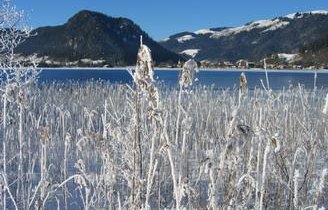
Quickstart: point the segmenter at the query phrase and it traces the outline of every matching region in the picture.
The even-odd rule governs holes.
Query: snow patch
[[[284,59],[288,62],[292,61],[296,58],[298,54],[291,54],[283,53],[279,53],[278,56],[280,59]]]
[[[194,58],[198,53],[199,53],[200,49],[189,49],[185,50],[179,53],[182,54],[188,55]]]
[[[202,30],[198,30],[194,32],[194,33],[198,35],[213,34],[216,32],[209,29],[200,29]]]
[[[281,19],[275,18],[277,19],[269,20],[261,20],[255,21],[245,25],[237,27],[231,28],[226,29],[221,31],[215,32],[211,35],[211,38],[219,38],[221,37],[234,35],[243,32],[248,32],[254,29],[260,29],[264,28],[265,30],[261,32],[266,32],[271,30],[275,30],[281,28],[282,28],[289,24],[289,22],[280,20]]]
[[[309,11],[296,13],[292,13],[285,16],[286,17],[290,19],[298,19],[303,17],[305,13],[306,14],[321,15],[328,15],[328,10],[316,10],[312,11]]]
[[[86,64],[90,64],[97,65],[101,64],[105,62],[105,60],[94,60],[86,58],[82,58],[84,59],[80,59],[81,62]]]
[[[196,38],[191,35],[186,35],[181,37],[176,38],[178,42],[182,43],[193,39]]]
[[[170,40],[170,38],[165,38],[161,40],[159,41],[161,42],[165,42]]]
[[[262,32],[264,32],[273,31],[278,29],[281,28],[282,28],[288,25],[290,23],[286,21],[281,21],[283,22],[278,23],[274,25],[273,25]]]
[[[318,10],[314,11],[307,12],[313,14],[327,15],[328,15],[328,10]]]
[[[296,15],[296,13],[292,13],[285,16],[285,17],[290,19],[294,19]]]

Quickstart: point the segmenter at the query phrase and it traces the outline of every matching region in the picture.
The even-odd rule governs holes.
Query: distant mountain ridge
[[[284,53],[298,53],[302,47],[319,39],[324,34],[328,34],[328,10],[319,10],[315,11],[294,13],[282,17],[278,17],[268,20],[262,20],[254,21],[238,27],[224,27],[207,29],[203,29],[193,32],[184,32],[175,34],[160,42],[163,47],[187,57],[194,57],[199,61],[205,60],[214,61],[226,60],[235,62],[240,59],[246,59],[255,61],[275,54]]]
[[[37,54],[41,66],[123,66],[134,65],[136,61],[136,56],[140,43],[140,36],[143,35],[143,43],[149,46],[152,51],[153,58],[156,65],[172,65],[183,59],[180,56],[162,47],[148,36],[148,34],[132,21],[126,18],[115,18],[93,11],[84,10],[71,17],[65,24],[58,26],[44,27],[38,28],[32,32],[35,36],[29,38],[17,48],[16,53],[26,56]]]

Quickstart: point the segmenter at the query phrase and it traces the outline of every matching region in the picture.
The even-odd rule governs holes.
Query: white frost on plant
[[[328,169],[324,169],[322,172],[318,188],[320,194],[321,193],[322,193],[325,186],[325,178],[328,174]]]
[[[183,54],[191,56],[193,58],[199,53],[200,49],[186,49],[188,50],[181,51],[180,54]]]
[[[213,159],[214,155],[214,153],[213,149],[210,149],[206,150],[206,156],[211,159]]]
[[[153,68],[153,64],[152,60],[151,51],[147,46],[142,43],[142,35],[141,38],[141,42],[137,57],[137,62],[135,71],[134,78],[137,82],[143,80],[147,80],[154,81],[153,76],[154,75]]]
[[[265,185],[267,173],[267,161],[270,151],[270,145],[268,142],[267,144],[264,151],[263,162],[263,163],[262,180],[260,192],[260,204],[259,209],[262,210],[263,210],[263,206],[265,190]]]
[[[5,88],[5,96],[7,100],[7,101],[12,102],[14,102],[16,98],[15,97],[17,93],[18,89],[18,84],[14,83],[9,83]]]
[[[325,99],[325,104],[322,112],[324,113],[322,114],[327,114],[328,112],[328,92]]]
[[[299,188],[299,180],[301,177],[300,173],[298,169],[296,169],[294,173],[293,181],[294,183],[294,196],[293,200],[294,206],[297,210],[298,209],[299,203],[299,192],[298,194]]]
[[[197,72],[198,72],[198,66],[196,62],[192,59],[189,59],[184,65],[182,69],[182,72],[181,77],[179,82],[180,84],[180,86],[187,87],[192,85],[194,73]]]
[[[183,43],[190,40],[195,39],[193,38],[196,38],[191,35],[187,35],[183,36],[176,38],[178,42]]]
[[[274,152],[277,153],[281,150],[281,146],[280,139],[278,139],[279,135],[279,133],[275,133],[273,137],[272,138],[273,142],[274,141],[276,148],[275,146]]]

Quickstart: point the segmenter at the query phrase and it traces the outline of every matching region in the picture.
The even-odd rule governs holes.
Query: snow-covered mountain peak
[[[283,62],[290,62],[299,59],[295,54],[299,52],[306,44],[310,44],[319,39],[328,31],[328,10],[318,10],[307,12],[300,12],[270,19],[255,20],[236,27],[219,27],[203,29],[192,32],[185,31],[170,36],[170,39],[165,42],[161,42],[162,46],[184,56],[193,57],[198,60],[208,60],[216,62],[225,60],[230,61],[236,61],[240,59],[257,60],[268,55],[274,55],[281,60],[286,60]]]
[[[217,31],[209,29],[204,29],[198,30],[192,33],[199,35],[208,35],[212,38],[220,38],[222,37],[234,35],[243,32],[248,32],[254,29],[263,29],[262,32],[263,33],[270,31],[276,30],[282,28],[286,26],[290,23],[289,19],[295,19],[304,17],[305,14],[320,15],[328,15],[328,10],[313,10],[315,11],[311,11],[295,13],[289,14],[283,17],[279,18],[270,19],[264,20],[259,20],[251,22],[241,26],[229,28],[223,30]]]
[[[265,32],[274,30],[285,27],[285,26],[289,24],[289,22],[278,18],[274,18],[276,19],[266,20],[259,20],[251,22],[242,26],[230,28],[226,29],[221,31],[215,32],[211,35],[211,38],[222,38],[220,37],[235,35],[242,32],[248,32],[255,29],[265,29],[261,32]]]
[[[296,19],[304,17],[305,14],[320,15],[328,15],[328,10],[314,10],[312,11],[300,12],[296,13],[292,13],[285,16],[287,18],[292,19]]]

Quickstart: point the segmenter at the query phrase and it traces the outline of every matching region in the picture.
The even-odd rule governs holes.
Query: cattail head
[[[326,114],[328,113],[328,95],[327,93],[325,100],[325,104],[323,109],[323,113]]]
[[[245,95],[247,91],[247,79],[243,71],[240,76],[240,84],[239,88],[241,95]]]
[[[5,95],[6,97],[9,102],[14,102],[16,100],[16,96],[18,92],[18,85],[15,83],[11,83],[7,85],[6,84]]]
[[[75,179],[73,179],[76,184],[82,187],[87,187],[87,183],[84,177],[80,175],[78,175],[73,178]]]
[[[279,134],[277,133],[275,134],[271,137],[271,142],[274,147],[275,147],[274,152],[277,153],[281,150],[281,145],[280,143]]]
[[[65,146],[68,146],[70,143],[72,139],[71,135],[68,133],[66,133],[65,138]]]
[[[142,86],[146,85],[145,83],[154,81],[153,76],[153,63],[151,54],[151,50],[145,45],[142,42],[142,36],[141,38],[141,44],[138,53],[137,58],[137,62],[134,77],[134,79],[137,84],[138,85]]]
[[[41,140],[41,143],[44,144],[45,144],[50,141],[50,131],[49,127],[40,127],[39,130],[39,136]]]
[[[159,108],[159,104],[160,100],[159,97],[159,93],[157,89],[154,85],[150,85],[147,90],[148,94],[148,114],[149,118],[155,118],[156,120],[160,120],[160,117],[161,113]]]
[[[192,59],[190,59],[183,65],[182,72],[180,80],[180,86],[184,87],[188,87],[188,86],[192,85],[194,74],[196,72],[198,72],[198,66],[196,62]]]
[[[160,119],[159,102],[159,93],[153,82],[154,82],[153,73],[154,75],[153,67],[153,63],[151,54],[151,50],[145,45],[143,44],[142,40],[142,36],[140,36],[140,47],[138,52],[137,59],[136,69],[134,75],[133,75],[135,83],[139,87],[141,91],[147,95],[148,95],[148,116],[151,118]]]

